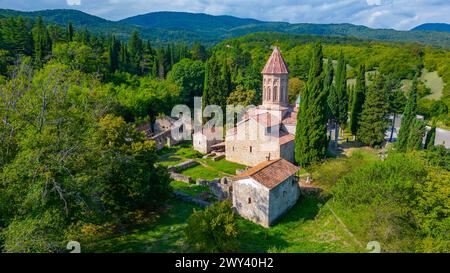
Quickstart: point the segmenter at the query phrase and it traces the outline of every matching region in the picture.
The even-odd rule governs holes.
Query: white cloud
[[[380,5],[382,4],[382,0],[367,0],[367,4],[370,6],[375,6]]]
[[[81,0],[66,0],[67,4],[71,6],[77,6],[81,5]]]

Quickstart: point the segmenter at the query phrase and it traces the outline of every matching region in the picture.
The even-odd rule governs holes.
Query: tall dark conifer
[[[363,108],[359,122],[359,127],[357,133],[358,140],[367,145],[374,146],[381,145],[384,141],[387,124],[387,119],[388,109],[386,88],[384,76],[377,75],[374,81],[367,91]]]
[[[416,78],[413,82],[411,89],[408,96],[407,104],[406,104],[402,119],[400,130],[398,137],[397,148],[401,151],[406,151],[408,148],[408,143],[412,124],[416,118],[417,104],[417,82]]]
[[[359,127],[359,121],[361,114],[365,98],[366,87],[365,78],[365,65],[360,65],[357,76],[356,83],[352,96],[353,96],[351,107],[350,127],[352,134],[356,135]]]
[[[297,118],[297,123],[295,143],[295,158],[297,163],[304,167],[308,166],[323,159],[326,155],[327,145],[327,129],[326,124],[327,120],[326,111],[326,92],[323,86],[323,56],[321,43],[317,43],[314,47],[306,88],[301,103]]]
[[[72,22],[69,22],[67,27],[67,31],[66,36],[67,42],[71,42],[73,41],[74,31],[74,30]]]
[[[335,83],[336,94],[338,99],[337,110],[337,114],[336,118],[338,123],[340,127],[345,128],[347,123],[348,117],[348,101],[347,86],[346,65],[343,52],[341,50],[339,57],[337,67]]]

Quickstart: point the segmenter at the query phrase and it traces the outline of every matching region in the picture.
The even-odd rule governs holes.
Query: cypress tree
[[[307,84],[302,98],[300,107],[297,118],[297,122],[295,144],[295,158],[297,163],[304,167],[310,166],[313,163],[322,160],[326,155],[327,146],[326,107],[326,92],[323,86],[323,56],[321,43],[317,43],[314,47]]]
[[[366,87],[365,82],[365,65],[360,65],[357,76],[356,83],[353,93],[353,97],[351,107],[350,127],[352,134],[356,135],[359,125],[359,121],[361,114],[365,98]]]
[[[430,131],[427,134],[425,144],[425,149],[432,149],[430,148],[434,147],[436,132],[436,125],[434,122],[433,124]]]
[[[327,64],[325,68],[324,80],[323,84],[324,92],[325,90],[327,96],[327,100],[330,98],[331,90],[333,86],[334,70],[331,55],[328,59]],[[327,114],[327,116],[330,120],[333,116],[330,107],[329,103],[326,104]]]
[[[73,42],[74,29],[72,23],[73,22],[69,22],[67,28],[67,42]]]
[[[140,64],[142,59],[143,51],[143,43],[137,31],[133,31],[128,43],[128,49],[130,58],[131,68],[132,72],[138,74],[140,71]]]
[[[118,69],[119,65],[119,59],[120,43],[116,40],[114,36],[112,36],[109,46],[108,51],[109,49],[109,68],[110,72],[114,72]]]
[[[412,85],[405,108],[402,119],[400,131],[399,131],[397,147],[400,151],[406,151],[408,147],[408,139],[410,135],[411,126],[416,118],[417,104],[417,81],[415,78]]]
[[[328,124],[331,124],[331,120],[333,119],[333,113],[330,107],[330,103],[335,100],[331,98],[331,94],[333,87],[333,83],[334,73],[333,64],[331,56],[327,59],[327,64],[325,70],[324,81],[323,86],[324,84],[324,90],[326,94],[327,98],[327,101],[325,105],[326,112],[326,116],[328,121]],[[331,140],[332,131],[330,126],[329,139]]]
[[[386,95],[384,78],[379,74],[375,79],[374,83],[368,88],[359,123],[357,134],[358,139],[363,143],[367,145],[374,146],[382,144],[384,141],[386,126],[387,112],[387,95]]]
[[[348,104],[347,85],[346,70],[346,66],[343,52],[341,51],[339,56],[336,74],[335,88],[338,101],[337,108],[337,112],[336,119],[337,117],[337,122],[341,127],[345,127],[348,117]]]
[[[409,151],[422,149],[422,144],[426,131],[425,123],[422,120],[414,119],[410,125],[410,129],[408,138],[407,149]]]
[[[38,17],[32,30],[35,49],[35,62],[38,67],[41,67],[44,57],[48,55],[50,53],[51,49],[51,44],[50,37],[47,30],[45,25],[42,19],[42,17]]]

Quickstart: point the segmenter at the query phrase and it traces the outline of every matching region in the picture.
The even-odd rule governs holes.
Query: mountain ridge
[[[416,31],[420,30],[425,31],[429,31],[446,32],[450,32],[450,24],[444,23],[424,23],[426,24],[422,24],[413,28],[412,31]]]
[[[258,32],[276,32],[292,34],[296,34],[355,37],[360,39],[386,41],[418,43],[444,47],[450,47],[450,33],[442,32],[418,30],[410,31],[399,31],[391,29],[374,29],[364,26],[347,23],[339,24],[321,24],[305,23],[293,24],[285,22],[269,22],[248,18],[242,18],[226,15],[215,16],[203,13],[174,12],[168,11],[153,12],[129,17],[116,21],[109,20],[74,9],[62,9],[31,11],[23,11],[0,9],[0,17],[20,16],[34,18],[40,16],[47,22],[65,25],[70,21],[78,28],[85,27],[94,32],[107,34],[112,32],[120,39],[127,39],[133,30],[138,30],[143,38],[154,40],[155,43],[174,42],[182,42],[191,43],[199,41],[207,45],[213,45],[227,39]]]

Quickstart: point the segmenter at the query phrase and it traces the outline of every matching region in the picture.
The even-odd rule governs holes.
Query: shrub
[[[236,222],[236,217],[231,208],[231,204],[227,201],[216,203],[202,211],[196,211],[189,217],[187,226],[185,230],[186,241],[193,246],[197,250],[201,252],[230,252],[237,249],[237,242],[238,230]]]

